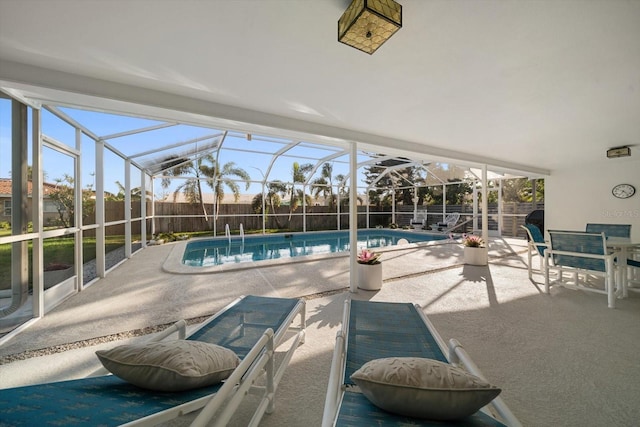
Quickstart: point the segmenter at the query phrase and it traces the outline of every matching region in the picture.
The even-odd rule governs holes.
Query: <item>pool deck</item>
[[[307,341],[296,352],[276,394],[276,411],[263,419],[261,426],[320,426],[332,352],[345,298],[419,303],[444,338],[458,338],[491,383],[503,388],[502,397],[525,426],[563,425],[570,426],[633,425],[640,417],[637,357],[640,352],[640,297],[635,293],[617,303],[617,309],[607,309],[606,296],[554,287],[550,296],[543,293],[542,276],[535,274],[533,283],[527,278],[525,241],[517,239],[491,239],[489,267],[463,266],[462,249],[458,244],[410,245],[386,251],[383,257],[384,286],[380,291],[348,292],[349,266],[347,257],[208,274],[174,274],[162,269],[176,244],[147,247],[110,272],[108,276],[68,300],[0,348],[0,388],[85,376],[99,367],[94,351],[147,337],[134,337],[142,328],[213,314],[241,294],[287,297],[307,298]],[[246,425],[246,411],[242,407],[232,426]],[[94,339],[97,344],[69,350],[69,344]],[[166,425],[186,425],[194,416],[185,416]]]

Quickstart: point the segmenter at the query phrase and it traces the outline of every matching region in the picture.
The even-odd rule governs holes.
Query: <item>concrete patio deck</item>
[[[607,309],[606,296],[554,287],[550,296],[543,293],[542,276],[535,274],[533,283],[527,278],[525,241],[516,239],[492,239],[489,267],[462,266],[462,248],[456,244],[401,247],[383,254],[385,284],[379,292],[348,293],[348,258],[340,258],[213,274],[178,275],[164,272],[161,267],[174,245],[153,246],[136,254],[132,259],[116,268],[104,279],[71,298],[0,348],[0,387],[4,388],[55,380],[82,377],[99,367],[94,351],[145,337],[134,337],[147,327],[166,324],[183,318],[194,319],[214,313],[241,294],[307,298],[307,341],[296,352],[276,395],[276,412],[263,418],[262,426],[320,426],[333,345],[345,298],[413,302],[421,305],[444,339],[458,338],[489,380],[503,389],[501,396],[525,426],[569,426],[634,425],[640,417],[640,371],[636,360],[640,350],[640,297],[632,293],[629,298],[617,301],[617,309]],[[247,425],[246,410],[241,410],[232,425]],[[70,350],[68,344],[82,341],[94,345]],[[185,426],[194,416],[187,416],[168,424]]]

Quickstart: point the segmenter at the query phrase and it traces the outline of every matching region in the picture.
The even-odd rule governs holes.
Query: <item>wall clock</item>
[[[622,199],[630,198],[634,195],[636,190],[635,187],[629,184],[619,184],[615,186],[614,186],[612,190],[612,194],[616,197]]]

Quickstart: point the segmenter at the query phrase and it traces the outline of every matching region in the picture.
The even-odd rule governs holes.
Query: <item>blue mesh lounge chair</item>
[[[557,231],[549,230],[550,240],[550,248],[544,251],[545,291],[550,292],[551,283],[549,277],[550,269],[558,272],[557,280],[552,284],[557,284],[565,287],[581,289],[587,291],[606,294],[608,298],[608,308],[615,308],[614,277],[614,262],[615,254],[608,253],[605,233],[589,233],[577,231]],[[598,275],[604,277],[604,289],[587,282],[590,275]],[[563,274],[567,272],[571,273],[571,279],[565,281]],[[580,275],[585,278],[581,282]],[[553,265],[549,262],[553,259]]]
[[[586,233],[599,233],[604,232],[607,237],[615,237],[630,238],[631,234],[631,224],[608,224],[588,223],[586,226]]]
[[[539,254],[540,266],[539,271],[542,272],[543,268],[544,250],[548,247],[548,243],[545,241],[541,231],[536,225],[530,224],[520,226],[526,231],[528,238],[528,270],[529,278],[532,279],[532,258],[534,254]]]
[[[464,367],[468,372],[483,378],[479,370],[456,340],[450,340],[448,352],[446,345],[431,323],[422,312],[419,306],[408,303],[395,303],[346,300],[341,329],[337,334],[324,410],[322,426],[438,426],[449,425],[447,422],[413,418],[389,413],[372,404],[357,388],[349,377],[364,364],[375,359],[390,357],[415,357],[432,359]],[[517,426],[521,425],[499,397],[480,411],[451,425],[480,426]],[[483,411],[492,410],[491,416]]]
[[[220,345],[233,350],[241,358],[241,363],[224,383],[188,391],[176,392],[155,392],[136,387],[113,375],[109,375],[0,390],[0,424],[13,426],[58,425],[113,426],[122,425],[154,425],[202,408],[193,425],[226,425],[235,410],[248,391],[258,393],[262,398],[256,409],[251,425],[257,425],[264,414],[273,410],[273,395],[295,348],[304,341],[305,315],[305,301],[295,299],[246,296],[235,301],[210,319],[187,338]],[[292,333],[295,337],[285,356],[275,369],[272,350],[291,338]],[[183,339],[186,322],[181,321],[160,338],[164,338],[177,330]],[[265,386],[254,385],[255,378],[266,375]],[[296,316],[300,316],[300,326],[292,326]]]

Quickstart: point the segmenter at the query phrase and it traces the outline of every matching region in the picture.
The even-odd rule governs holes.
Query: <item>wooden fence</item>
[[[200,205],[185,203],[155,202],[155,233],[172,232],[176,233],[212,231],[214,227],[213,204],[204,205],[209,218],[205,219]],[[521,229],[526,215],[535,209],[544,209],[544,203],[521,203],[510,202],[502,204],[502,219],[498,218],[498,204],[489,204],[489,227],[496,230],[498,221],[502,220],[502,235],[506,237],[525,237],[525,233]],[[263,230],[263,215],[255,213],[249,204],[225,204],[220,206],[215,225],[218,234],[224,234],[226,223],[235,234],[242,223],[244,230]],[[309,231],[338,229],[338,217],[336,209],[323,206],[312,206],[306,208],[306,229]],[[290,215],[287,205],[266,216],[265,229],[284,229],[292,231],[303,231],[303,213],[301,207]],[[392,212],[374,207],[369,207],[369,227],[388,226],[392,220]],[[105,219],[106,223],[124,220],[124,201],[106,201],[105,206]],[[418,206],[418,212],[427,214],[427,226],[443,219],[443,206]],[[396,222],[400,227],[408,226],[413,217],[413,206],[398,205],[395,212]],[[446,205],[446,213],[457,212],[461,214],[461,223],[473,217],[472,204]],[[140,220],[140,204],[135,202],[131,206],[131,218],[135,220],[132,225],[132,231],[134,235],[140,234],[143,221]],[[365,228],[367,224],[366,206],[358,206],[358,228]],[[106,235],[123,235],[126,226],[122,223],[107,227]],[[348,208],[340,212],[339,229],[349,229],[349,217]],[[455,231],[460,232],[470,232],[473,224],[469,222]],[[93,214],[84,220],[85,225],[96,223]],[[151,234],[151,220],[146,221],[147,233]],[[147,215],[151,215],[151,203],[147,203]],[[86,230],[85,236],[94,236],[93,230]]]

